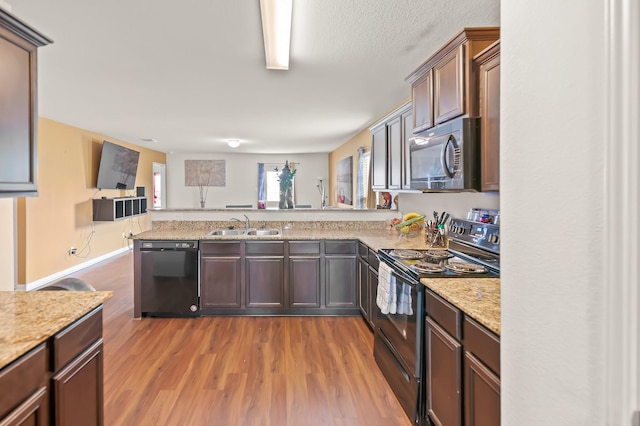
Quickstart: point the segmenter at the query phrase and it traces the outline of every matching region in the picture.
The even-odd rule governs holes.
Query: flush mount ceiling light
[[[260,0],[261,13],[266,62],[266,69],[288,70],[289,66],[289,56],[291,29],[292,5],[292,0]]]
[[[239,147],[240,143],[241,142],[237,139],[229,139],[227,142],[228,146],[232,148],[236,148]]]

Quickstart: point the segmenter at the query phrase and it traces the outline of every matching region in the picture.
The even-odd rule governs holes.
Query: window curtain
[[[265,178],[264,163],[258,163],[258,208],[263,210],[266,206],[265,182]]]

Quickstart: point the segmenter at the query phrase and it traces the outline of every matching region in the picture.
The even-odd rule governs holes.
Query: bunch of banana
[[[402,232],[400,233],[407,234],[410,232],[416,232],[421,229],[421,225],[424,221],[425,216],[416,212],[412,212],[405,215],[402,222],[394,226]]]

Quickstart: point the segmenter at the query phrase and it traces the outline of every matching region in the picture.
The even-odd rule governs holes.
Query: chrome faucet
[[[231,218],[230,220],[235,221],[237,221],[244,224],[245,229],[249,229],[251,226],[250,221],[247,215],[246,214],[242,215],[245,217],[245,221],[235,218]]]

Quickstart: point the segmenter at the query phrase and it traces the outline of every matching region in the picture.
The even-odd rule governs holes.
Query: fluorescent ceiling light
[[[292,0],[260,0],[263,34],[266,62],[266,68],[271,69],[288,70],[289,66],[289,57],[291,30],[292,4]]]
[[[240,143],[241,142],[237,139],[231,139],[227,141],[228,145],[228,146],[232,148],[236,148],[239,147]]]

